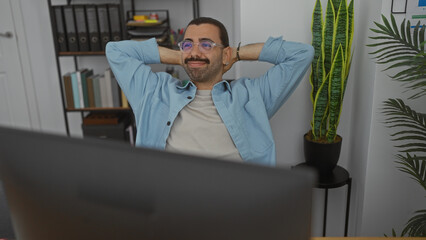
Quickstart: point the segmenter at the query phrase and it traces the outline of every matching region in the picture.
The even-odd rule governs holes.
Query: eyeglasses
[[[193,49],[194,45],[198,45],[200,52],[205,53],[209,52],[210,51],[215,47],[224,47],[223,45],[215,43],[209,40],[203,40],[197,43],[195,43],[190,40],[185,40],[183,41],[178,43],[178,45],[181,51],[187,53],[191,51]]]

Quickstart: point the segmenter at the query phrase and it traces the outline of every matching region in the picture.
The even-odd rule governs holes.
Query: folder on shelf
[[[107,88],[106,84],[105,75],[101,75],[99,79],[99,86],[100,92],[101,106],[104,107],[108,107],[107,92]]]
[[[90,51],[89,47],[88,34],[86,23],[85,6],[83,5],[75,5],[74,8],[76,23],[76,28],[78,37],[79,47],[79,51]]]
[[[93,51],[99,51],[103,50],[101,48],[100,41],[98,24],[97,9],[95,5],[86,5],[86,9],[87,21],[89,38],[90,46],[90,50]]]
[[[112,91],[113,107],[119,107],[121,106],[120,101],[121,101],[120,96],[120,89],[118,83],[113,74],[111,74],[111,87]]]
[[[111,40],[114,41],[118,41],[122,40],[122,32],[120,14],[120,10],[119,5],[115,4],[109,4],[108,7],[109,18],[110,22],[111,32]]]
[[[97,9],[98,11],[99,29],[101,40],[102,51],[103,50],[105,50],[105,45],[106,47],[107,42],[109,42],[111,38],[110,35],[110,29],[108,16],[108,12],[107,5],[98,5]]]
[[[71,73],[66,73],[63,77],[64,84],[64,88],[66,100],[66,107],[69,108],[74,108],[73,90],[72,87]]]
[[[64,15],[65,19],[65,23],[67,39],[68,47],[68,51],[74,52],[78,51],[78,44],[76,30],[75,26],[73,6],[63,6]]]
[[[58,50],[58,52],[66,52],[67,50],[67,45],[65,29],[63,12],[62,7],[63,6],[53,6],[54,15],[56,27],[56,38]]]

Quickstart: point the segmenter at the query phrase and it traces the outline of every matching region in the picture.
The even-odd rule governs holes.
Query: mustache
[[[184,63],[186,64],[190,61],[202,61],[208,64],[210,63],[209,59],[205,59],[199,58],[191,57],[186,59],[185,59]]]

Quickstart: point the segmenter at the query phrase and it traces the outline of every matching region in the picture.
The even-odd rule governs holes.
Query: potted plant
[[[412,31],[410,21],[403,20],[399,29],[394,18],[391,14],[391,22],[382,15],[383,24],[375,23],[378,28],[370,30],[378,35],[370,38],[377,42],[366,46],[379,48],[373,54],[379,64],[392,64],[383,71],[398,68],[399,72],[389,78],[404,84],[402,85],[413,93],[408,99],[412,100],[421,98],[426,96],[426,70],[425,37],[426,25],[420,26],[420,20]],[[410,177],[418,183],[422,189],[426,190],[426,114],[415,111],[410,107],[401,99],[389,99],[384,102],[383,114],[387,117],[385,123],[387,127],[394,129],[391,140],[397,142],[396,147],[399,153],[396,155],[398,167],[399,170],[410,175]],[[401,233],[401,236],[418,237],[426,237],[426,209],[416,211],[414,216],[408,221]],[[396,233],[393,229],[392,234],[396,237]]]
[[[342,138],[336,134],[342,108],[343,100],[352,59],[351,48],[353,36],[354,24],[354,1],[352,0],[347,4],[346,0],[328,0],[324,19],[320,0],[317,0],[314,9],[312,23],[312,44],[315,50],[315,53],[311,68],[310,82],[312,87],[311,95],[311,99],[313,106],[313,115],[311,123],[311,130],[304,135],[304,145],[305,159],[307,164],[316,168],[320,174],[327,174],[331,172],[336,165],[339,158]]]

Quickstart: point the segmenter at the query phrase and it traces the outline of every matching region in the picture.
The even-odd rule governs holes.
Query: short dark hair
[[[221,44],[228,48],[229,44],[229,39],[227,31],[224,25],[219,21],[215,19],[208,17],[200,17],[192,20],[187,26],[193,25],[210,24],[214,25],[219,28],[219,36],[222,43]]]

